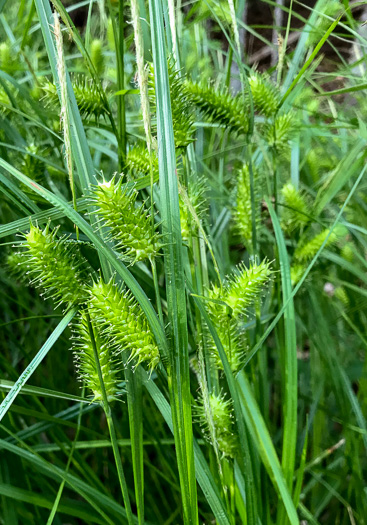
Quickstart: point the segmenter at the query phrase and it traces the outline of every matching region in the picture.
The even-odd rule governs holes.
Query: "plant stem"
[[[103,379],[102,372],[100,365],[98,352],[95,339],[93,326],[88,311],[86,315],[87,319],[89,333],[93,348],[94,357],[96,364],[98,376],[101,387],[103,409],[104,409],[106,417],[116,466],[122,495],[129,525],[133,525],[134,523],[128,490],[122,464],[121,457],[119,451],[118,444],[114,422],[110,405],[108,401]]]

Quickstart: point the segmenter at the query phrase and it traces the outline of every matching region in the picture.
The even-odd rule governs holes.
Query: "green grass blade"
[[[162,7],[160,0],[150,0],[149,2],[156,99],[157,115],[158,157],[159,164],[162,228],[166,243],[164,250],[168,315],[172,343],[169,356],[169,380],[173,421],[184,514],[184,524],[198,524],[197,502],[192,430],[187,323],[185,286],[177,177],[176,172],[176,157],[173,133],[171,105],[168,77],[166,48]]]
[[[282,459],[282,467],[287,485],[290,492],[292,492],[295,462],[297,434],[297,352],[295,316],[294,306],[292,296],[292,291],[289,260],[284,238],[278,218],[271,203],[267,200],[267,204],[273,225],[275,235],[278,248],[282,287],[283,305],[285,306],[284,317],[285,342],[283,364],[284,362],[283,379],[283,436]],[[284,510],[281,509],[279,514],[278,523],[285,523]]]
[[[203,453],[197,441],[194,441],[194,450],[197,480],[218,523],[222,525],[231,525],[223,500],[222,500],[217,486],[211,473]],[[173,426],[171,408],[165,397],[154,382],[146,379],[145,386],[166,422],[172,433],[173,433]]]
[[[25,490],[14,486],[0,483],[0,494],[8,498],[14,499],[15,501],[28,503],[48,509],[52,509],[53,503],[52,498]],[[95,523],[99,525],[105,525],[106,521],[91,511],[89,507],[83,503],[74,500],[64,499],[59,506],[59,512],[60,512],[69,516],[77,517],[85,522]]]
[[[73,308],[63,318],[31,362],[19,377],[3,401],[0,406],[0,421],[1,421],[16,398],[20,390],[42,361],[72,319],[75,315],[77,311],[77,308]]]
[[[290,86],[284,94],[280,103],[280,107],[282,106],[294,88],[299,82],[307,70],[322,47],[328,38],[339,22],[340,18],[339,16],[330,26],[329,28],[313,50],[310,56],[306,62],[296,76]]]
[[[73,395],[44,388],[37,387],[26,385],[24,385],[19,393],[23,395],[25,394],[32,395],[36,395],[40,397],[47,397],[51,398],[68,400],[78,402],[84,403],[89,405],[91,402],[82,397]],[[13,387],[15,383],[11,381],[0,379],[0,390],[5,392],[10,391]]]
[[[236,378],[240,389],[243,413],[255,443],[263,462],[272,481],[279,494],[284,505],[291,524],[295,525],[299,524],[299,520],[278,459],[270,436],[262,416],[254,398],[250,385],[243,371],[241,371]]]

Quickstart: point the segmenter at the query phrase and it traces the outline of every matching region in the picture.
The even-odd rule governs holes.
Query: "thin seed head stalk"
[[[54,30],[57,54],[57,68],[60,91],[60,105],[61,103],[60,117],[63,129],[66,165],[69,177],[74,209],[77,211],[77,205],[73,169],[72,155],[71,150],[70,129],[69,106],[67,91],[66,73],[63,49],[63,42],[60,24],[58,14],[56,11],[54,14]],[[76,228],[77,238],[78,236],[78,228]]]
[[[138,194],[136,190],[122,187],[122,179],[116,181],[115,176],[109,181],[104,181],[95,187],[91,195],[91,202],[96,208],[94,213],[102,219],[105,225],[110,228],[110,236],[116,243],[116,249],[121,252],[122,257],[132,263],[155,257],[160,249],[159,238],[156,228],[152,231],[151,224],[148,213],[144,206],[144,203],[137,205],[136,200]]]
[[[146,318],[143,312],[130,291],[118,286],[112,278],[107,284],[101,279],[93,285],[90,291],[90,300],[89,304],[92,317],[96,322],[99,329],[104,337],[108,338],[109,344],[118,352],[126,351],[130,352],[129,361],[133,359],[137,366],[142,362],[146,363],[152,371],[158,363],[160,358],[158,348],[152,334]]]
[[[87,263],[78,250],[77,244],[69,241],[66,236],[56,239],[58,228],[50,232],[48,224],[43,231],[36,226],[31,225],[29,233],[25,235],[25,241],[22,246],[26,249],[19,253],[26,276],[30,278],[30,284],[42,289],[46,298],[52,298],[59,305],[63,304],[69,306],[84,303],[87,297],[86,284],[88,278],[86,269]]]

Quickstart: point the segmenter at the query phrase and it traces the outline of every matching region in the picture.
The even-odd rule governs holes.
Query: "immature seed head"
[[[25,235],[25,241],[22,246],[26,249],[21,252],[25,272],[30,279],[30,283],[42,289],[46,297],[52,298],[58,305],[63,304],[68,306],[82,303],[86,300],[87,294],[85,286],[87,280],[86,269],[87,263],[80,253],[76,244],[68,240],[65,236],[57,239],[57,229],[49,231],[48,224],[43,231],[37,226],[31,225],[29,233]]]
[[[159,363],[159,351],[145,316],[140,306],[131,293],[131,292],[122,287],[117,286],[113,280],[106,283],[101,279],[93,285],[90,291],[90,306],[91,312],[102,334],[107,337],[109,342],[119,352],[128,351],[130,355],[129,359],[133,359],[138,364],[145,361],[151,370]]]
[[[157,233],[153,233],[150,218],[143,204],[137,205],[136,200],[138,193],[133,189],[127,189],[123,187],[121,179],[117,181],[113,178],[109,181],[104,181],[94,188],[92,196],[92,202],[96,207],[95,213],[103,220],[104,224],[110,228],[110,236],[116,243],[116,249],[121,252],[123,258],[133,263],[139,261],[156,256],[160,248],[158,241],[159,237]]]
[[[238,441],[234,432],[233,411],[232,402],[225,398],[223,394],[217,395],[212,392],[209,396],[209,403],[204,403],[203,399],[200,400],[197,406],[198,421],[204,429],[207,440],[215,439],[217,444],[218,448],[224,456],[235,457],[238,449]],[[215,435],[211,436],[208,431],[209,426],[214,427],[211,434]]]
[[[104,388],[108,402],[113,401],[116,397],[117,392],[118,372],[116,355],[112,350],[107,340],[98,333],[98,329],[95,322],[92,322],[88,310],[82,310],[72,325],[73,336],[72,341],[72,347],[74,354],[75,365],[81,381],[93,392],[94,396],[93,401],[103,403],[103,388]],[[101,375],[100,377],[98,368],[100,368]]]

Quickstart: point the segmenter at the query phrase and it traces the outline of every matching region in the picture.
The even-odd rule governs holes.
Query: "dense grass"
[[[58,0],[23,0],[19,3],[0,2],[0,166],[2,261],[0,388],[3,397],[0,407],[0,524],[30,524],[226,524],[367,524],[366,475],[366,264],[367,203],[365,194],[366,106],[366,47],[359,3],[318,0],[312,9],[295,2],[256,1],[283,25],[270,27],[280,46],[268,41],[262,29],[245,21],[254,3],[204,0],[183,5],[168,0],[88,1],[66,7]],[[270,66],[251,67],[250,45],[244,46],[249,37],[272,49]],[[77,13],[84,13],[84,21],[76,27]]]

